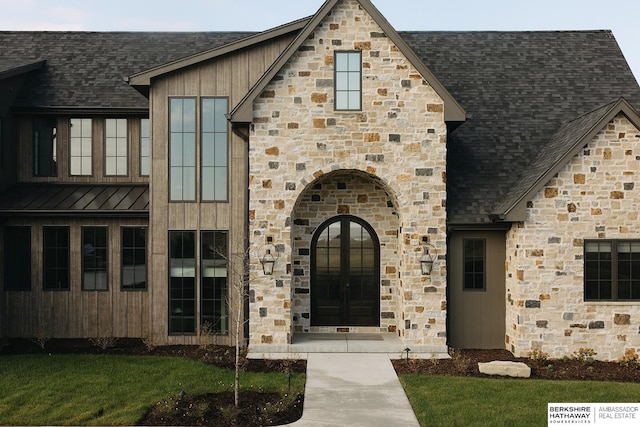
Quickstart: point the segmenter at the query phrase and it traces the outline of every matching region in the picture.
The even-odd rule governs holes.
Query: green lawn
[[[547,426],[547,403],[579,402],[583,403],[640,402],[640,384],[607,382],[528,380],[431,376],[413,374],[399,376],[419,421],[422,426],[505,426],[514,427]]]
[[[182,358],[96,355],[21,355],[17,356],[0,356],[0,425],[133,425],[158,401],[177,395],[181,391],[192,394],[233,390],[233,372]],[[288,380],[286,374],[274,373],[265,374],[253,373],[241,373],[241,388],[262,391],[287,392]],[[305,375],[295,373],[292,382],[293,393],[302,393],[304,389]]]

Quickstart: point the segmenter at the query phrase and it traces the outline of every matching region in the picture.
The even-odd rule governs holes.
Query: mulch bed
[[[282,396],[276,393],[245,392],[240,395],[241,408],[236,409],[233,404],[233,392],[177,397],[159,402],[139,421],[139,425],[214,425],[222,427],[233,426],[257,426],[280,425],[294,422],[302,416],[303,406],[303,396]],[[517,358],[506,350],[453,350],[451,359],[429,360],[396,360],[392,362],[398,374],[447,375],[473,377],[488,377],[478,371],[478,362],[488,362],[498,360],[524,362],[532,368],[532,379],[640,382],[640,370],[637,365],[624,366],[620,363],[568,357],[563,359],[541,359]],[[157,346],[148,349],[140,339],[119,339],[103,349],[98,343],[80,339],[53,339],[46,341],[44,349],[29,339],[10,339],[0,350],[0,354],[68,354],[72,353],[91,354],[115,354],[182,357],[225,368],[234,369],[234,348],[222,346]],[[306,372],[306,361],[270,360],[257,360],[247,359],[241,355],[241,370],[248,372]]]
[[[535,360],[528,358],[516,358],[508,350],[458,350],[452,352],[452,358],[437,361],[427,360],[398,360],[393,363],[398,374],[448,375],[474,377],[489,377],[479,372],[478,362],[503,361],[516,361],[523,362],[532,368],[531,379],[612,381],[627,382],[640,382],[640,369],[636,366],[624,366],[617,362],[605,362],[594,360],[581,360],[570,357],[559,359]]]

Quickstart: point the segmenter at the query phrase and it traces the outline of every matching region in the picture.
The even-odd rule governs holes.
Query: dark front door
[[[311,326],[379,326],[380,316],[379,310],[380,296],[379,276],[380,262],[378,237],[371,226],[361,219],[350,216],[340,216],[327,221],[320,226],[313,237],[311,250]]]

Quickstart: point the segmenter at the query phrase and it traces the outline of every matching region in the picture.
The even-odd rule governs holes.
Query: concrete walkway
[[[420,427],[388,355],[383,353],[309,353],[307,360],[307,374],[303,415],[301,420],[289,425],[294,427],[385,426]]]

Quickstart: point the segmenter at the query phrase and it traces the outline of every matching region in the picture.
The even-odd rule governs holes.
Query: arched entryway
[[[311,244],[311,326],[380,326],[380,242],[374,230],[364,219],[349,215],[342,215],[330,219],[321,224],[313,236]]]

